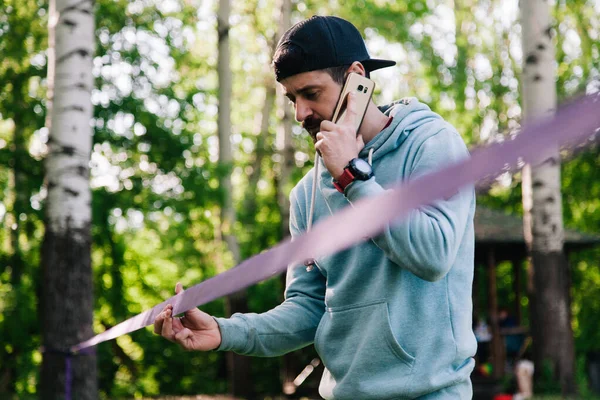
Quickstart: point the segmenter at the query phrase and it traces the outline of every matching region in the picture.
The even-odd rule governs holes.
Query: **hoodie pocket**
[[[401,393],[413,370],[415,358],[404,350],[392,332],[387,304],[384,300],[365,304],[327,309],[318,328],[315,339],[315,347],[331,376],[330,388],[335,397],[344,398],[385,398]]]

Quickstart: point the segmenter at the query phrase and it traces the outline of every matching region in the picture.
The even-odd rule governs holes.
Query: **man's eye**
[[[317,92],[308,92],[310,93],[305,93],[305,98],[309,100],[314,100],[317,96]]]

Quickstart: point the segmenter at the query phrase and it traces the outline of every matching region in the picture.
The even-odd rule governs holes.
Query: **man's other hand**
[[[154,322],[154,332],[164,337],[168,340],[180,344],[185,350],[195,350],[206,351],[215,349],[221,344],[221,334],[217,323],[213,317],[195,308],[185,312],[183,317],[173,317],[173,306],[169,304],[164,309],[156,318]],[[175,290],[176,294],[182,293],[183,289],[181,283],[177,283]]]

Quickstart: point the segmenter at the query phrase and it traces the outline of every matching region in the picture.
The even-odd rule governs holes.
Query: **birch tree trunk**
[[[278,203],[282,217],[281,222],[281,229],[283,237],[289,236],[289,198],[288,196],[290,180],[294,164],[294,150],[292,142],[292,115],[286,98],[282,94],[278,97],[280,121],[277,134],[277,150],[280,155],[280,171],[278,185]],[[279,20],[278,35],[280,38],[291,26],[291,0],[280,0],[280,16]]]
[[[281,236],[286,237],[290,235],[289,228],[289,217],[290,213],[289,194],[289,187],[294,164],[294,150],[292,140],[292,115],[286,99],[280,91],[277,99],[278,107],[278,116],[280,120],[277,129],[276,146],[279,157],[279,167],[277,185],[278,204],[281,217]],[[295,393],[296,387],[293,381],[302,368],[298,363],[294,353],[283,355],[281,364],[280,377],[282,384],[282,390],[285,395],[291,395]],[[279,21],[278,32],[278,38],[282,36],[291,25],[291,0],[279,0],[279,16],[274,19]],[[286,277],[284,273],[280,278],[282,287],[285,287],[286,281]],[[277,39],[274,43],[276,47]]]
[[[220,236],[226,244],[233,257],[236,264],[240,262],[240,248],[234,233],[234,229],[236,221],[236,213],[233,203],[231,175],[231,169],[233,165],[232,151],[230,138],[231,132],[231,111],[232,77],[230,63],[229,32],[230,0],[219,0],[218,18],[218,73],[219,91],[218,100],[219,104],[218,123],[219,149],[219,164],[227,170],[220,178],[220,187],[222,196]],[[231,394],[235,397],[252,398],[252,387],[250,373],[250,358],[229,352],[227,358],[230,389]],[[227,312],[230,316],[235,313],[244,313],[248,311],[246,290],[244,289],[227,297]]]
[[[42,250],[42,269],[43,273],[41,307],[43,345],[45,350],[42,363],[40,395],[42,399],[64,399],[68,391],[73,399],[97,399],[96,358],[94,354],[81,354],[70,357],[70,368],[67,368],[67,352],[71,346],[92,336],[93,307],[92,278],[90,253],[91,239],[91,194],[89,186],[89,161],[92,142],[92,129],[89,124],[93,113],[91,94],[94,81],[92,73],[92,59],[95,46],[93,0],[51,0],[50,5],[50,37],[55,39],[54,49],[50,48],[49,82],[54,91],[49,91],[49,152],[45,161],[47,190],[45,234]],[[71,381],[70,385],[65,384],[67,379]]]
[[[564,395],[574,394],[575,390],[574,365],[574,348],[570,309],[568,264],[563,251],[564,232],[563,227],[559,148],[545,155],[546,161],[540,165],[523,169],[523,197],[525,237],[531,254],[533,293],[530,293],[534,354],[537,377],[546,368],[550,368],[553,376],[560,382]],[[524,62],[522,83],[523,111],[525,119],[547,115],[556,109],[556,85],[555,54],[552,36],[550,9],[548,2],[543,0],[521,0],[523,58]]]

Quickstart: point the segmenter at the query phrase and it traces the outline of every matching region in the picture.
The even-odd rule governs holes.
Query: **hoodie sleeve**
[[[474,188],[470,186],[460,190],[448,198],[435,201],[428,205],[413,210],[399,222],[388,225],[382,233],[371,240],[383,250],[389,259],[423,279],[429,281],[435,281],[443,278],[453,265],[467,227],[470,222],[475,203]],[[439,170],[445,165],[457,162],[468,157],[468,151],[461,137],[453,130],[446,128],[426,139],[418,148],[411,170],[409,180]],[[367,181],[358,181],[347,187],[346,196],[351,203],[363,197],[380,194],[385,191],[373,178]]]
[[[303,265],[288,267],[286,279],[285,301],[270,311],[260,314],[249,313],[243,314],[235,314],[230,318],[215,318],[221,331],[222,341],[218,350],[230,350],[242,355],[265,356],[277,356],[304,347],[313,343],[317,327],[325,310],[324,298],[325,294],[325,279],[317,267],[308,273]],[[293,238],[299,236],[304,229],[303,220],[293,191],[290,197],[291,208],[290,217],[290,230]]]

